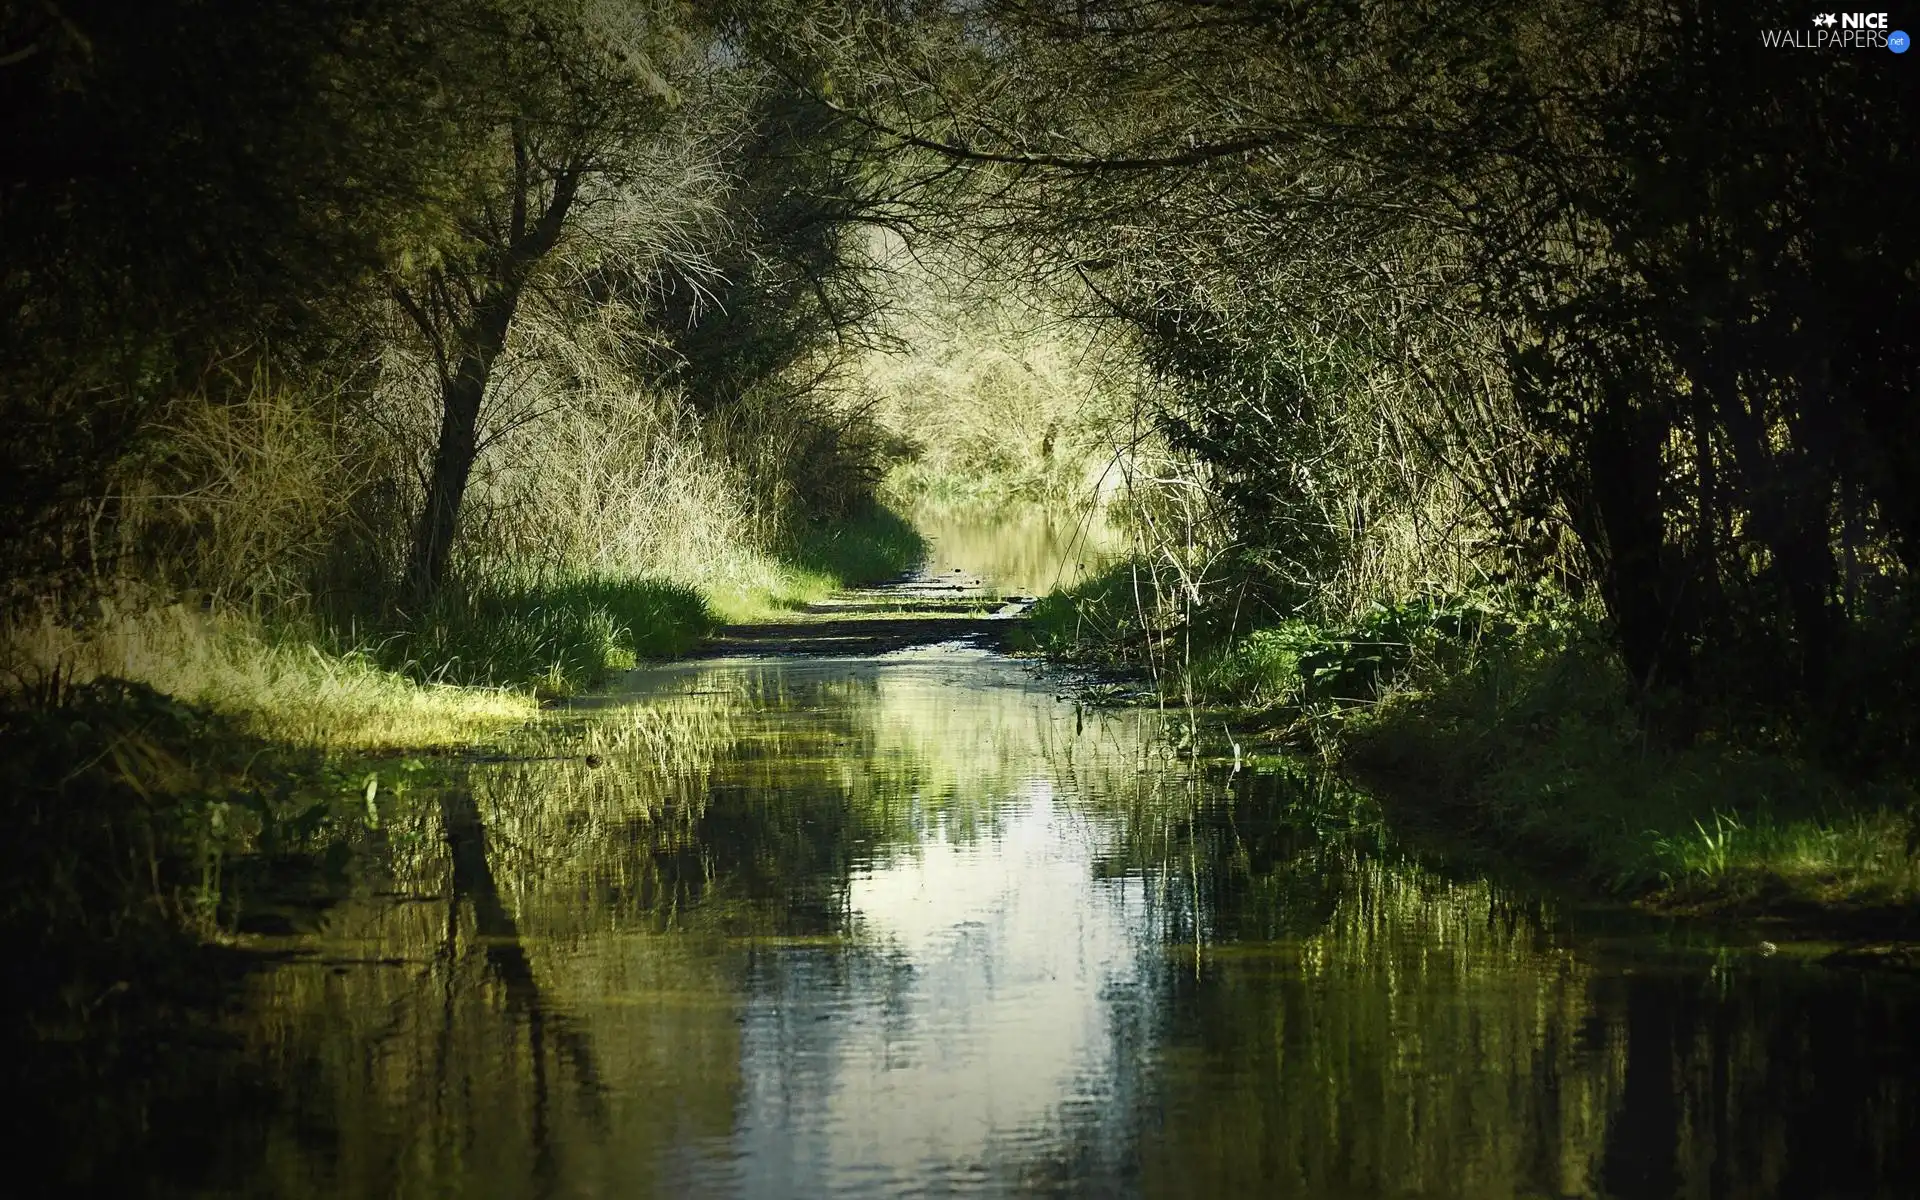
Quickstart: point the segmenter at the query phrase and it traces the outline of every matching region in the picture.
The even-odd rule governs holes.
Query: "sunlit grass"
[[[1492,645],[1467,668],[1404,682],[1377,704],[1356,710],[1341,722],[1340,752],[1367,777],[1408,804],[1405,811],[1465,823],[1490,840],[1612,891],[1679,907],[1734,907],[1789,903],[1871,906],[1920,902],[1920,862],[1912,855],[1916,794],[1905,782],[1849,779],[1783,747],[1751,746],[1705,734],[1686,744],[1666,744],[1635,714],[1629,681],[1598,642],[1575,631],[1523,631],[1518,641]]]
[[[532,687],[544,695],[569,695],[596,685],[611,671],[633,667],[640,659],[672,657],[695,647],[714,623],[703,598],[693,588],[653,579],[612,580],[588,577],[552,581],[486,585],[449,591],[418,615],[402,615],[390,631],[376,630],[373,656],[384,665],[425,681],[491,686]]]
[[[574,695],[641,661],[687,654],[718,622],[775,619],[850,584],[894,576],[917,561],[924,548],[910,525],[878,508],[844,523],[807,530],[786,557],[744,546],[705,561],[675,564],[682,579],[575,576],[549,580],[478,579],[450,589],[423,612],[383,611],[363,621],[350,612],[325,620],[300,614],[269,624],[247,613],[125,601],[104,603],[86,622],[29,621],[2,632],[5,667],[19,687],[58,673],[70,680],[117,677],[233,718],[248,734],[293,746],[348,750],[436,747],[469,743],[533,714],[538,696]]]
[[[680,566],[673,575],[697,589],[719,620],[735,623],[775,620],[827,599],[843,588],[884,582],[910,570],[924,558],[926,544],[910,523],[888,507],[875,505],[841,520],[814,524],[799,531],[783,554],[745,548],[717,561]]]
[[[1920,863],[1908,852],[1909,820],[1901,813],[1883,808],[1871,811],[1782,820],[1763,812],[1742,817],[1716,812],[1709,821],[1694,817],[1690,827],[1671,834],[1646,834],[1647,868],[1655,873],[1670,900],[1760,898],[1780,892],[1819,903],[1903,904],[1920,898]]]
[[[1145,569],[1132,560],[1114,562],[1097,573],[1041,597],[1028,614],[1027,622],[1014,639],[1017,647],[1063,658],[1125,661],[1139,657],[1155,614],[1151,593],[1141,596],[1140,576]]]
[[[381,667],[365,654],[330,654],[295,636],[270,637],[258,623],[245,617],[198,612],[177,605],[121,612],[108,608],[84,628],[45,621],[13,628],[5,636],[6,669],[16,683],[27,684],[58,672],[78,682],[106,676],[128,680],[231,717],[247,734],[291,745],[336,750],[370,750],[464,744],[532,716],[537,707],[530,692],[422,683]]]

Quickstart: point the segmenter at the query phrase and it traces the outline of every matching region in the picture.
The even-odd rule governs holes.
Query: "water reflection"
[[[1108,522],[1103,509],[1064,512],[1029,503],[1013,503],[985,515],[976,509],[952,511],[933,504],[914,510],[913,523],[929,542],[928,573],[937,578],[955,569],[977,576],[993,588],[1041,595],[1055,588],[1071,586],[1124,551],[1127,540],[1123,532]]]
[[[1195,769],[1172,754],[1151,711],[1081,712],[1015,662],[938,647],[880,659],[691,663],[636,676],[632,693],[527,747],[542,757],[476,767],[457,789],[392,802],[323,935],[293,943],[305,956],[258,977],[237,1024],[243,1063],[277,1099],[220,1117],[241,1130],[218,1176],[258,1194],[669,1195],[976,1194],[1406,1196],[1896,1195],[1917,1166],[1915,990],[1901,978],[1848,975],[1715,951],[1584,937],[1541,902],[1482,880],[1445,878],[1394,851],[1370,802],[1297,766]]]
[[[1139,985],[1144,907],[1137,880],[1087,886],[1100,832],[1058,804],[1046,780],[1034,780],[1013,797],[989,845],[938,827],[915,849],[858,871],[848,887],[849,925],[861,950],[852,954],[801,953],[773,957],[752,978],[755,1014],[746,1027],[750,1076],[738,1150],[752,1191],[816,1196],[855,1188],[885,1194],[981,1182],[1045,1146],[1065,1105],[1103,1100],[1117,1071],[1107,996]]]

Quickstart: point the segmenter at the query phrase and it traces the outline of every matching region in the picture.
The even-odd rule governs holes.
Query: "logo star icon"
[[[1812,23],[1816,26],[1820,26],[1831,27],[1837,24],[1837,18],[1835,14],[1829,13],[1816,15],[1813,19]]]

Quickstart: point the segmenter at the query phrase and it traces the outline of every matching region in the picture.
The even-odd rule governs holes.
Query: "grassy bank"
[[[447,592],[426,611],[298,612],[270,618],[195,604],[140,602],[131,588],[76,619],[17,623],[5,632],[0,694],[0,812],[11,833],[0,853],[0,932],[25,950],[33,969],[10,974],[10,998],[41,1021],[82,1021],[113,988],[164,981],[199,970],[194,949],[300,922],[299,905],[254,903],[345,869],[355,843],[378,829],[375,798],[442,771],[443,756],[538,741],[541,699],[593,687],[612,670],[688,652],[722,619],[775,614],[849,584],[898,575],[924,548],[904,520],[876,508],[849,522],[806,529],[786,556],[736,554],[732,563],[701,563],[710,590],[665,578],[611,579],[588,576],[504,585],[483,580]]]
[[[1785,744],[1756,744],[1709,728],[1682,744],[1666,744],[1649,734],[1622,671],[1588,630],[1525,626],[1456,669],[1388,688],[1378,701],[1338,718],[1340,760],[1408,817],[1455,829],[1602,893],[1625,896],[1660,910],[1883,922],[1914,927],[1920,913],[1920,861],[1915,860],[1916,794],[1904,779],[1844,775]]]
[[[925,543],[912,524],[887,505],[871,504],[840,520],[810,522],[801,527],[778,556],[754,555],[726,565],[701,578],[698,588],[716,620],[735,623],[773,619],[824,599],[842,588],[880,583],[902,575],[920,563],[926,552]]]
[[[1036,605],[1027,645],[1036,652],[1154,668],[1169,696],[1218,708],[1249,743],[1323,755],[1375,792],[1403,826],[1464,841],[1595,893],[1666,911],[1801,919],[1911,929],[1920,925],[1920,794],[1903,778],[1840,772],[1801,750],[1793,738],[1732,731],[1715,713],[1684,714],[1690,737],[1656,735],[1676,714],[1652,719],[1591,614],[1572,607],[1516,609],[1487,598],[1426,599],[1375,608],[1349,623],[1282,622],[1226,636],[1195,626],[1153,628],[1150,591],[1139,597],[1133,568],[1125,564]]]
[[[720,622],[774,616],[849,586],[896,576],[916,563],[925,549],[910,525],[889,510],[875,508],[844,522],[807,527],[781,555],[739,549],[725,562],[694,564],[654,577],[614,578],[585,574],[546,579],[479,579],[447,591],[422,612],[367,602],[329,612],[294,609],[267,615],[162,601],[136,592],[100,602],[81,619],[23,621],[6,630],[0,671],[22,686],[57,676],[74,681],[110,678],[136,683],[179,701],[204,706],[258,737],[316,749],[421,748],[466,742],[503,723],[525,718],[543,697],[569,695],[597,685],[611,671],[688,653]]]
[[[583,577],[484,585],[445,593],[418,615],[398,612],[363,635],[352,620],[329,631],[347,653],[366,653],[390,670],[416,680],[488,687],[531,688],[542,696],[563,696],[594,686],[610,671],[632,667],[641,659],[674,657],[695,647],[714,623],[708,600],[697,589],[664,579]]]
[[[0,808],[11,832],[1,850],[0,927],[17,957],[3,990],[42,1037],[62,1027],[87,1025],[100,1007],[131,988],[178,990],[206,965],[193,951],[250,930],[256,895],[269,887],[284,895],[314,877],[340,876],[353,840],[366,834],[378,788],[394,789],[426,763],[339,749],[356,731],[279,727],[286,741],[261,736],[280,714],[243,719],[165,695],[151,687],[109,678],[78,684],[52,678],[0,705]],[[514,715],[497,697],[456,699],[436,692],[434,702],[455,707],[471,722]],[[388,712],[398,685],[383,684]],[[352,707],[365,711],[371,696],[363,691]]]
[[[320,631],[289,624],[275,626],[244,615],[209,612],[174,604],[104,609],[82,623],[42,623],[10,632],[8,673],[18,686],[5,698],[12,707],[31,710],[48,704],[45,682],[59,679],[71,684],[113,679],[218,716],[240,734],[283,745],[318,751],[367,751],[459,745],[484,738],[489,731],[530,717],[538,708],[531,690],[499,687],[465,687],[413,677],[387,667],[366,650],[328,649],[315,640]]]

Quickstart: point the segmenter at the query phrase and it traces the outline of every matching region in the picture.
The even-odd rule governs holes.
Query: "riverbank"
[[[635,672],[589,698],[593,710],[549,712],[509,756],[399,797],[380,784],[378,827],[349,834],[346,877],[309,881],[310,902],[251,906],[241,951],[182,954],[201,1008],[158,1006],[145,980],[101,982],[82,1038],[42,1043],[6,1076],[37,1085],[26,1154],[69,1191],[266,1191],[293,1195],[553,1190],[675,1195],[724,1192],[743,1178],[804,1179],[809,1194],[886,1196],[928,1187],[1030,1191],[1039,1138],[1058,1191],[1123,1194],[1134,1160],[1156,1172],[1145,1194],[1270,1194],[1276,1137],[1337,1195],[1387,1182],[1432,1194],[1435,1176],[1492,1179],[1500,1194],[1584,1195],[1608,1144],[1689,1147],[1705,1110],[1740,1163],[1781,1144],[1756,1098],[1812,1096],[1857,1142],[1795,1124],[1794,1155],[1893,1177],[1857,1144],[1905,1148],[1912,979],[1806,968],[1807,946],[1769,956],[1745,933],[1670,937],[1658,921],[1595,921],[1500,874],[1440,869],[1385,834],[1378,805],[1297,759],[1194,768],[1174,743],[1183,724],[1147,706],[1090,710],[1063,697],[1063,673],[952,646],[993,593],[949,572],[842,598],[807,617],[817,645],[756,646]],[[884,620],[929,639],[902,654],[859,643],[858,626]],[[1326,1118],[1345,1111],[1376,1132],[1362,1164]],[[1074,1156],[1116,1128],[1148,1131],[1091,1169]],[[1732,1081],[1676,1114],[1672,1078]],[[1508,1157],[1433,1164],[1433,1148],[1476,1144]],[[815,1103],[779,1104],[802,1071]],[[1569,1120],[1567,1095],[1612,1126]]]
[[[1709,741],[1678,747],[1653,743],[1618,696],[1597,688],[1585,703],[1556,707],[1585,668],[1570,656],[1537,663],[1538,675],[1503,697],[1487,694],[1486,679],[1467,677],[1390,696],[1366,711],[1339,718],[1331,739],[1338,769],[1374,794],[1399,828],[1415,836],[1428,833],[1505,860],[1555,884],[1659,913],[1778,925],[1796,934],[1863,938],[1920,936],[1920,871],[1910,850],[1914,835],[1912,789],[1897,780],[1851,778],[1786,751]]]
[[[786,617],[848,586],[900,574],[925,552],[911,526],[877,509],[841,523],[808,529],[783,558],[767,557],[758,576],[736,572],[708,591],[669,579],[578,579],[452,594],[425,614],[355,625],[312,611],[275,619],[181,603],[102,602],[82,619],[14,627],[8,632],[6,672],[13,685],[0,695],[0,814],[11,832],[1,860],[0,930],[37,965],[9,975],[8,999],[48,1028],[86,1019],[116,987],[151,986],[178,993],[206,962],[198,950],[318,918],[302,896],[325,894],[361,844],[379,836],[379,805],[411,788],[434,785],[463,761],[511,749],[551,723],[543,710],[642,660],[675,657],[698,648],[727,621]]]
[[[1025,649],[1054,657],[1123,664],[1150,674],[1168,699],[1205,709],[1204,728],[1230,731],[1241,750],[1315,755],[1375,794],[1401,829],[1509,863],[1587,894],[1661,913],[1778,923],[1853,937],[1920,935],[1920,794],[1894,771],[1848,772],[1819,760],[1790,738],[1731,729],[1718,713],[1664,711],[1638,697],[1592,616],[1572,608],[1516,612],[1487,599],[1429,599],[1376,609],[1344,627],[1294,621],[1227,635],[1201,627],[1172,634],[1154,627],[1127,567],[1038,603]]]

